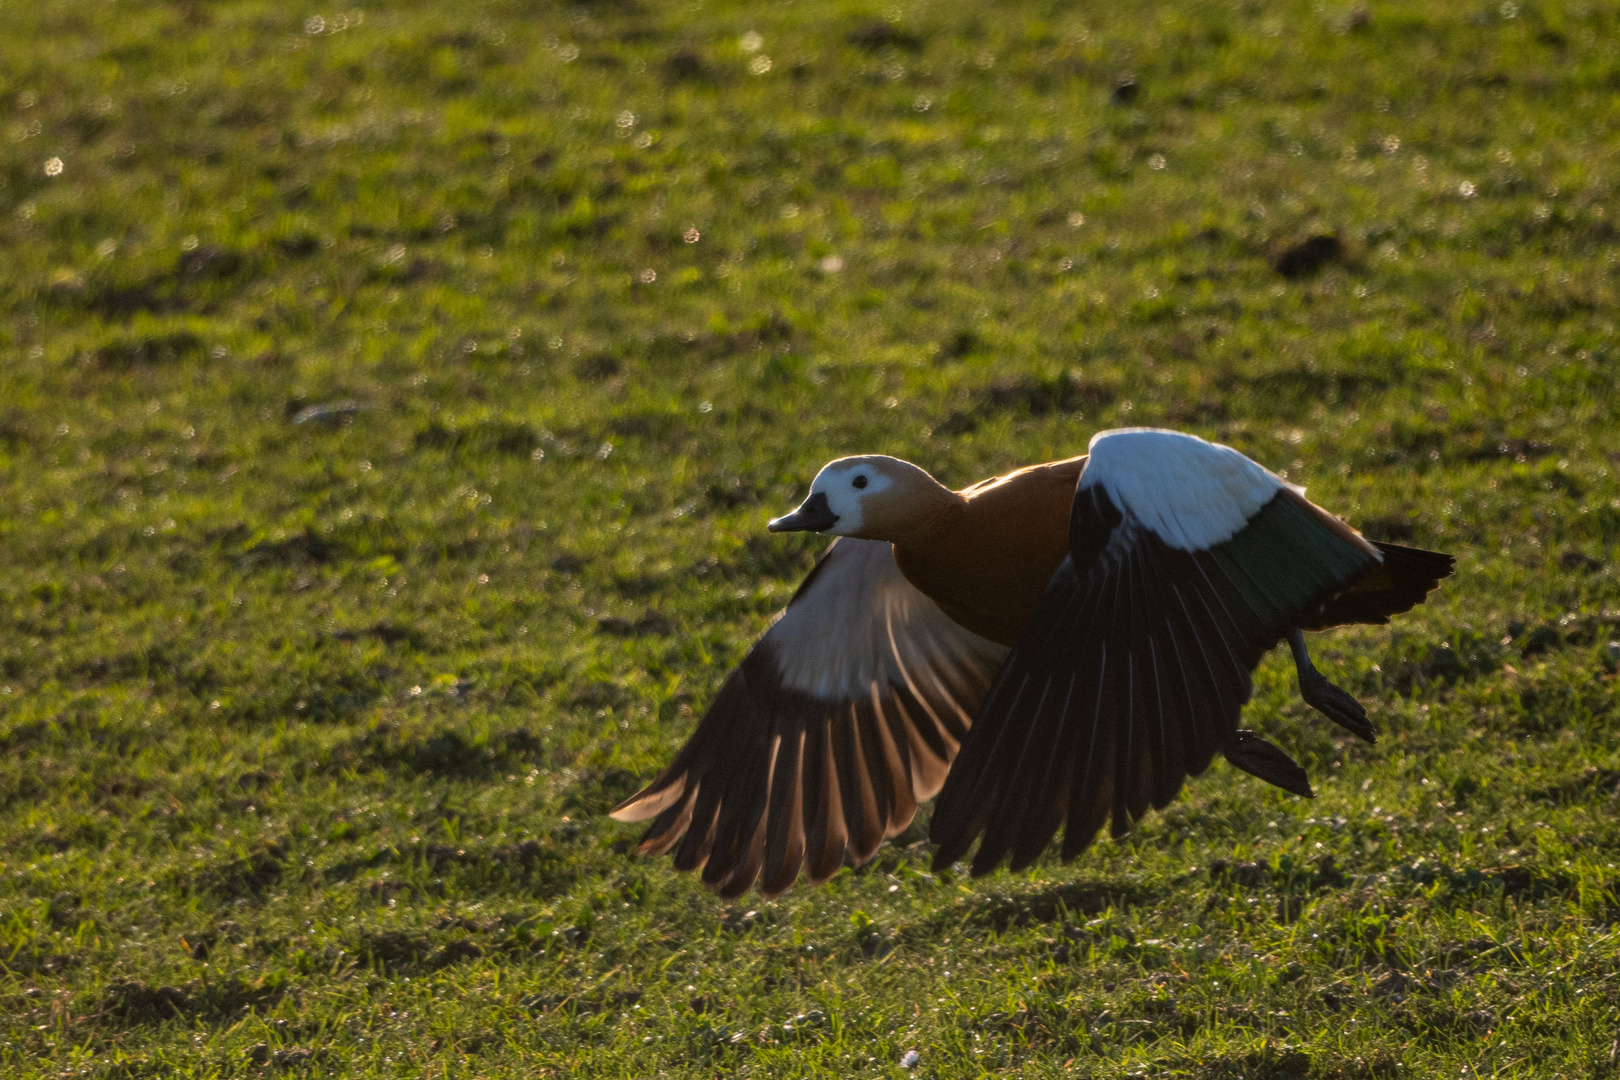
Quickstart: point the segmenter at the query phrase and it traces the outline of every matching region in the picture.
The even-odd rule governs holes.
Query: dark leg
[[[1370,743],[1376,741],[1374,730],[1363,707],[1350,694],[1327,681],[1313,665],[1308,654],[1302,632],[1295,628],[1288,633],[1288,640],[1296,665],[1300,691],[1304,701],[1350,732]]]

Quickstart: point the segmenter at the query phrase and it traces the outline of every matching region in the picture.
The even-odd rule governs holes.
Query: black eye
[[[868,483],[868,478],[864,475],[857,475],[852,482],[853,486],[858,489],[864,489]]]

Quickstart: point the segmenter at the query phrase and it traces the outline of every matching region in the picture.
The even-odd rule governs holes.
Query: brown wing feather
[[[737,896],[758,881],[768,896],[790,889],[803,869],[812,882],[827,879],[849,860],[857,864],[870,858],[884,839],[906,828],[920,801],[935,795],[1006,650],[955,625],[900,574],[888,544],[845,539],[835,543],[797,592],[787,609],[726,680],[689,740],[659,777],[612,812],[619,821],[652,820],[639,849],[649,855],[674,850],[677,869],[702,869],[703,882],[724,896]]]

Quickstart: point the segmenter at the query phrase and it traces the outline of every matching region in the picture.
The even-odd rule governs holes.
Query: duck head
[[[770,532],[805,531],[875,540],[895,540],[930,521],[941,507],[958,498],[919,466],[886,455],[864,455],[836,459],[822,468],[812,483],[810,493],[796,511],[768,522]]]

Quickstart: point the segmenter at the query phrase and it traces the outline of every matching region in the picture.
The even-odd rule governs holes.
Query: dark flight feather
[[[1347,585],[1379,565],[1375,556],[1346,532],[1327,527],[1298,494],[1283,488],[1232,537],[1204,551],[1177,550],[1117,505],[1100,484],[1077,491],[1070,557],[1060,567],[983,704],[940,796],[932,824],[937,865],[950,865],[979,838],[971,872],[984,874],[1010,856],[1015,869],[1039,856],[1064,820],[1064,857],[1081,852],[1106,822],[1117,837],[1152,807],[1162,807],[1220,751],[1237,767],[1296,793],[1310,794],[1306,775],[1282,750],[1236,727],[1255,665],[1307,611],[1318,611]]]

